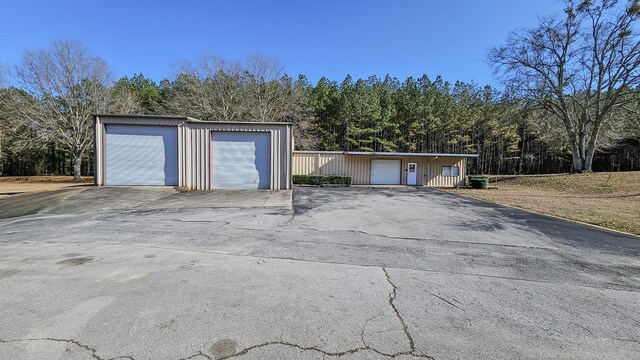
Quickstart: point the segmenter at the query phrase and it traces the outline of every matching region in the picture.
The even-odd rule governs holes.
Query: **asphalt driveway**
[[[430,358],[441,359],[495,358],[636,358],[640,350],[640,239],[468,199],[431,189],[296,188],[293,209],[280,206],[239,208],[206,206],[208,193],[158,194],[166,189],[120,188],[121,207],[104,189],[44,196],[47,206],[34,207],[23,202],[0,203],[0,211],[21,208],[0,222],[0,359],[319,359],[340,357],[346,359]]]

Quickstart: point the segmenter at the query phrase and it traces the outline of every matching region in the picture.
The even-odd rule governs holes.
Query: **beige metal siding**
[[[374,157],[364,156],[354,156],[346,155],[346,174],[351,176],[353,185],[365,185],[370,184],[370,160]]]
[[[96,116],[94,119],[95,163],[94,173],[95,177],[94,184],[101,186],[105,184],[105,158],[106,154],[105,149],[106,136],[105,125],[109,124],[128,125],[172,126],[178,126],[185,121],[184,119],[156,118],[139,118],[135,116],[129,117],[120,116],[116,117],[102,116]],[[178,153],[179,159],[182,150],[179,146]]]
[[[402,184],[406,184],[406,173],[407,163],[414,162],[418,164],[418,184],[424,184],[424,179],[426,172],[425,161],[425,157],[380,157],[361,155],[346,155],[342,153],[293,153],[293,159],[294,175],[346,175],[351,177],[353,185],[366,185],[370,184],[371,170],[371,159],[401,159],[402,163],[401,176]]]
[[[279,125],[258,123],[254,124],[214,123],[185,123],[185,139],[191,142],[190,149],[185,160],[188,164],[184,178],[185,185],[188,189],[201,190],[211,190],[211,162],[211,132],[266,132],[271,134],[271,190],[290,189],[291,168],[288,164],[290,157],[291,126],[287,124]]]
[[[94,185],[104,185],[104,171],[101,170],[104,169],[104,145],[105,141],[104,136],[104,126],[101,121],[99,117],[95,117],[94,122]]]
[[[336,155],[326,155],[320,154],[317,159],[319,165],[320,171],[320,175],[343,174],[345,173],[345,155],[334,156]]]
[[[428,171],[426,185],[436,187],[452,187],[464,185],[464,181],[466,174],[466,162],[465,158],[441,157],[430,160],[428,167]],[[459,176],[454,177],[452,176],[442,176],[442,166],[459,166]]]
[[[324,153],[319,152],[315,153],[294,153],[293,158],[293,175],[346,175],[345,160],[345,155],[338,153]]]
[[[370,165],[372,159],[402,159],[401,174],[402,184],[406,184],[408,163],[417,163],[417,180],[419,185],[441,187],[450,187],[463,185],[466,174],[466,159],[455,157],[398,156],[347,155],[343,153],[324,152],[293,152],[293,175],[346,175],[351,177],[353,185],[369,185],[371,174]],[[445,177],[441,175],[441,166],[459,166],[459,177]]]
[[[122,117],[96,116],[95,120],[96,160],[96,185],[104,185],[104,124],[164,125],[175,125],[178,129],[178,150],[179,186],[185,187],[191,190],[211,190],[211,152],[211,133],[220,131],[243,132],[268,132],[271,136],[271,190],[291,189],[292,168],[291,163],[292,157],[291,153],[293,144],[291,124],[255,123],[235,123],[189,122],[184,118]]]
[[[316,160],[317,154],[299,153],[294,153],[292,162],[293,168],[293,175],[317,175],[317,171]]]

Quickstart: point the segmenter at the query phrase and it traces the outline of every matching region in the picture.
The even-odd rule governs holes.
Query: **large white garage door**
[[[396,185],[401,184],[400,175],[401,177],[401,160],[390,160],[373,159],[371,162],[371,184]]]
[[[106,125],[106,172],[105,185],[178,185],[178,161],[177,128],[168,126],[142,126],[120,125]]]
[[[217,189],[270,189],[271,164],[271,148],[270,133],[232,132],[213,132],[212,137],[212,164],[211,168],[212,188]]]

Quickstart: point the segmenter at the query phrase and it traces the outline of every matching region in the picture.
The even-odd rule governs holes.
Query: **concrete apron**
[[[234,207],[278,207],[291,208],[292,200],[292,190],[214,190],[212,191],[200,191],[182,192],[147,205],[150,208],[209,208]]]
[[[275,208],[292,209],[292,190],[224,190],[181,192],[172,187],[121,186],[107,187],[75,188],[19,195],[5,199],[0,199],[0,219],[12,218],[21,216],[37,214],[74,214],[118,210],[146,210],[200,208]]]

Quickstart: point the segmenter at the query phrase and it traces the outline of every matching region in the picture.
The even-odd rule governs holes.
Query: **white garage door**
[[[106,125],[106,141],[105,145],[106,157],[106,172],[105,185],[168,185],[173,186],[178,185],[178,161],[177,128],[168,126],[142,126],[120,125]]]
[[[371,184],[396,185],[401,184],[400,175],[401,177],[401,160],[390,160],[373,159],[371,162]]]
[[[271,148],[270,133],[232,132],[213,132],[212,137],[212,163],[211,170],[212,188],[217,189],[270,189],[271,164]]]

